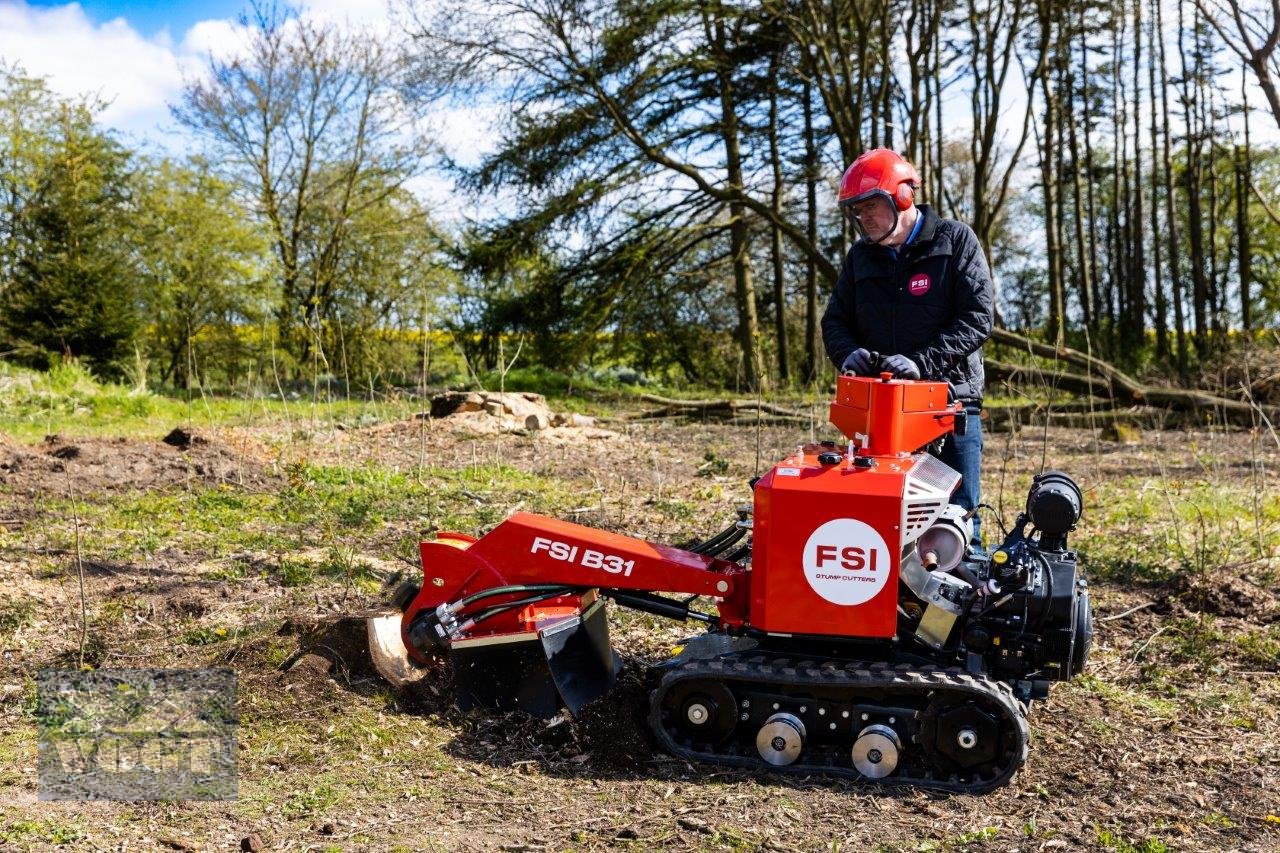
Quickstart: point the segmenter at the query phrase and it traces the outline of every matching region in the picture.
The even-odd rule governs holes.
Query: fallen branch
[[[674,415],[685,417],[707,417],[730,418],[744,412],[759,412],[786,417],[807,419],[807,415],[801,412],[758,400],[738,399],[686,400],[667,398],[649,394],[640,394],[640,399],[660,405],[658,409],[648,410],[632,415],[633,419],[661,418]]]
[[[1082,428],[1101,426],[1113,422],[1130,423],[1135,426],[1160,427],[1196,425],[1199,421],[1192,414],[1145,406],[1117,408],[1091,408],[1088,402],[1073,401],[1059,404],[1031,404],[1012,406],[992,406],[984,409],[983,429],[1001,430],[1015,423],[1022,425],[1047,423],[1052,426]]]
[[[1184,412],[1215,412],[1225,421],[1252,426],[1255,412],[1259,409],[1247,402],[1232,399],[1193,389],[1164,388],[1145,386],[1107,362],[1069,347],[1052,345],[1031,339],[1005,329],[993,329],[991,341],[1040,357],[1059,360],[1083,369],[1090,375],[1102,379],[1115,403],[1163,407]],[[1268,409],[1264,412],[1274,420],[1280,415],[1280,410]]]
[[[1003,381],[1018,385],[1028,385],[1045,386],[1068,392],[1101,396],[1110,396],[1110,388],[1105,380],[1083,374],[1049,371],[1035,365],[1016,365],[989,358],[984,358],[984,369],[988,383],[995,381]]]
[[[1157,602],[1145,602],[1120,613],[1094,619],[1095,623],[1104,623],[1118,620],[1143,610],[1156,606]]]

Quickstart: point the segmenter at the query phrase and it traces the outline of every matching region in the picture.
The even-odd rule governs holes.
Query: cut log
[[[456,413],[480,411],[484,402],[483,398],[478,394],[473,392],[447,392],[434,396],[431,401],[431,418],[442,418]]]
[[[1188,425],[1195,422],[1195,416],[1187,413],[1172,413],[1168,410],[1146,407],[1132,407],[1121,409],[1100,408],[1090,411],[1086,404],[1072,403],[1050,407],[1038,405],[987,407],[984,411],[983,429],[992,432],[1006,431],[1016,424],[1022,426],[1048,424],[1052,426],[1107,429],[1109,424],[1118,423],[1155,428],[1177,425]]]

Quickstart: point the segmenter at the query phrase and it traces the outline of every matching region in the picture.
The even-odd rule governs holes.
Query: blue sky
[[[238,51],[245,40],[235,23],[249,0],[173,0],[167,3],[138,0],[83,0],[74,3],[51,0],[0,0],[0,64],[17,64],[28,73],[44,78],[52,90],[66,97],[94,96],[110,104],[99,116],[100,123],[114,130],[127,145],[140,150],[182,157],[196,148],[190,136],[172,120],[169,107],[180,100],[184,82],[205,71],[210,55],[228,56]],[[441,110],[427,119],[428,129],[445,150],[464,162],[473,162],[488,145],[484,116],[474,109]],[[350,21],[376,28],[390,24],[386,0],[292,0],[306,15],[341,22]],[[441,173],[416,180],[414,190],[443,212],[461,208],[449,180]]]
[[[112,2],[108,0],[82,0],[78,4],[92,23],[100,25],[117,18],[123,18],[143,36],[154,36],[166,29],[173,38],[179,39],[197,22],[212,19],[235,19],[247,5],[243,0],[173,0],[169,2],[146,2],[139,0],[132,2]],[[39,8],[62,7],[70,4],[48,0],[29,0],[28,5]]]

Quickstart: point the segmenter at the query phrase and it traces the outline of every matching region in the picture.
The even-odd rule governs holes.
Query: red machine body
[[[849,456],[834,464],[825,464],[818,458],[834,449],[821,445],[807,445],[775,467],[756,484],[750,606],[750,624],[772,634],[836,635],[846,637],[891,637],[897,632],[897,582],[902,492],[909,463],[889,458],[874,467],[853,467]]]
[[[861,455],[876,456],[901,456],[915,451],[954,428],[957,414],[963,412],[963,406],[949,403],[947,383],[895,380],[886,372],[877,379],[849,376],[839,376],[836,397],[830,407],[830,421],[850,440]]]
[[[928,507],[910,516],[912,475],[922,466],[939,465],[923,454],[912,457],[908,453],[953,429],[958,406],[948,406],[946,383],[901,381],[883,374],[878,378],[840,376],[830,418],[851,440],[852,454],[831,444],[803,446],[764,475],[755,486],[751,569],[728,561],[530,513],[516,513],[480,539],[450,532],[420,546],[425,583],[404,614],[404,631],[421,611],[503,586],[556,583],[592,589],[659,591],[709,597],[715,601],[721,626],[730,629],[752,628],[771,633],[876,638],[892,637],[896,628],[897,582],[903,531],[933,518],[931,511],[944,505],[950,493],[929,495]],[[577,615],[596,598],[576,593],[543,600],[491,617],[466,630],[466,638],[530,634]],[[494,607],[522,599],[520,591],[492,597],[486,604]]]

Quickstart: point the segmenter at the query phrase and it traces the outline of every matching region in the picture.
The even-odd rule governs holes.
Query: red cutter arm
[[[406,611],[405,625],[419,611],[484,590],[515,584],[562,584],[575,587],[681,593],[715,598],[722,625],[742,625],[746,618],[747,596],[746,570],[735,563],[522,511],[513,515],[478,540],[462,534],[441,533],[436,541],[420,543],[424,580],[422,589]]]

